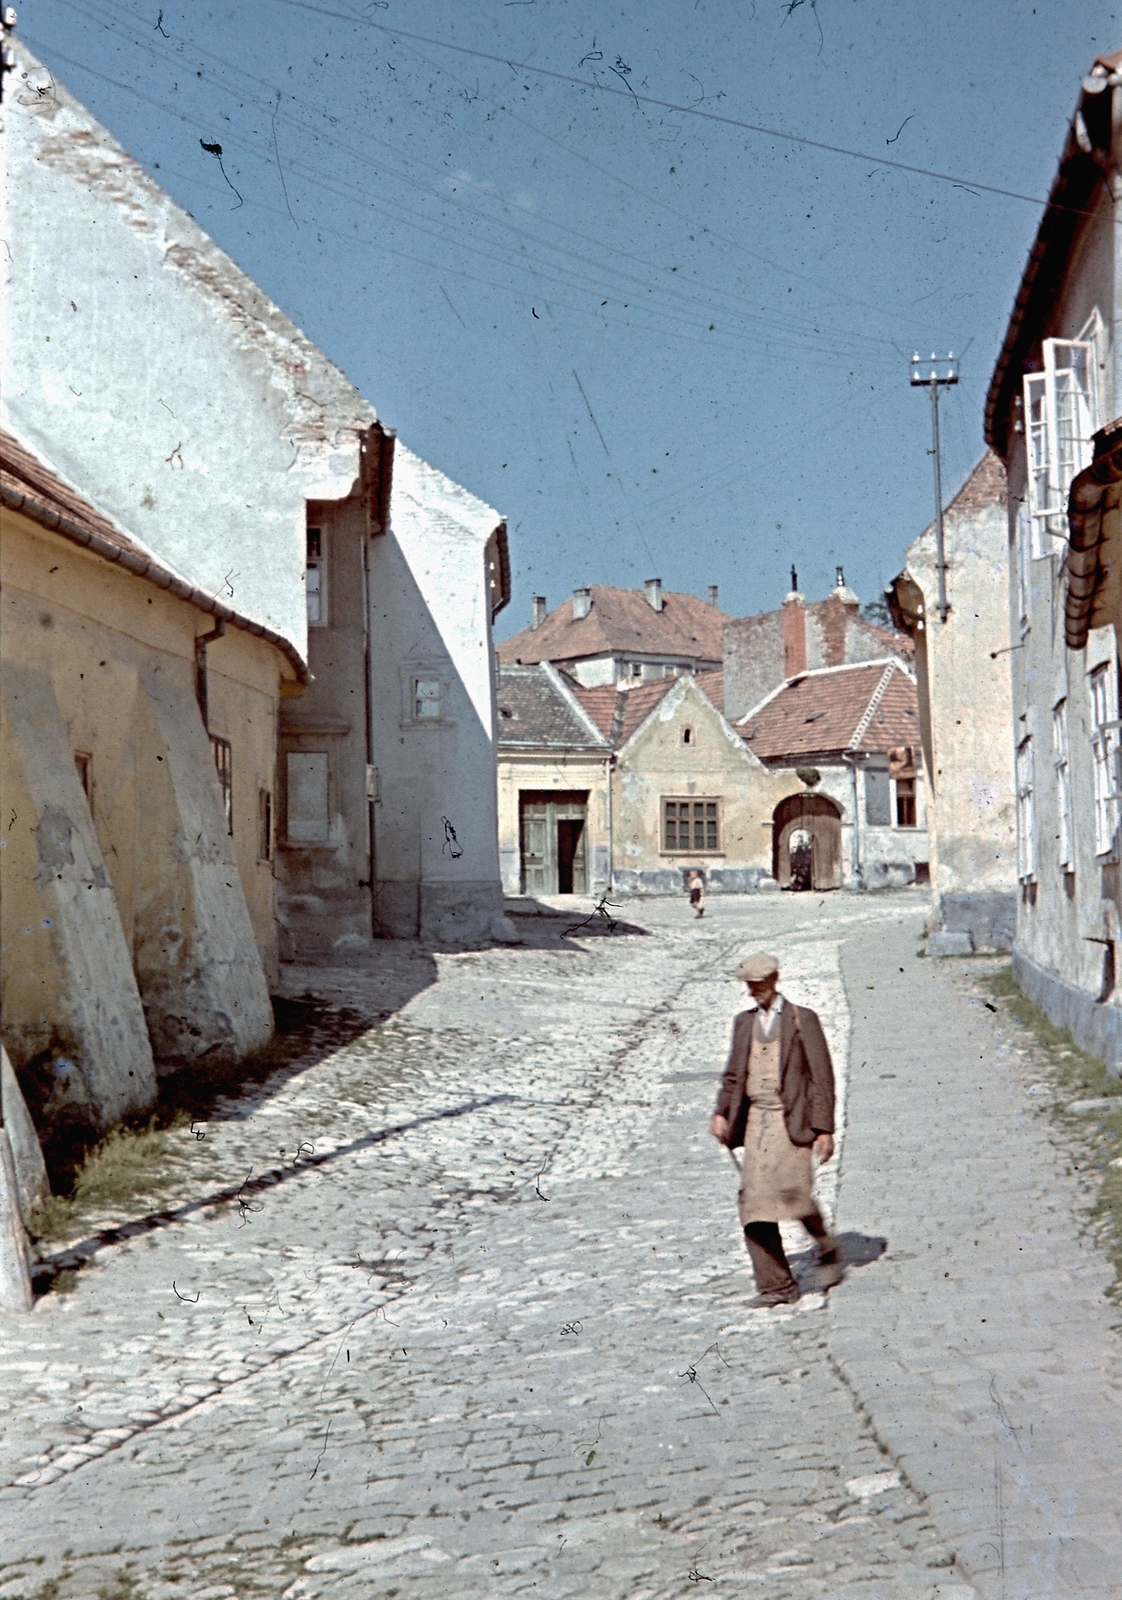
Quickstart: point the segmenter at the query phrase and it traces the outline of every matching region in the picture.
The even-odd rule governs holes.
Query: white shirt
[[[777,992],[769,1008],[757,1005],[756,1009],[760,1018],[761,1028],[765,1038],[770,1038],[785,1003],[783,995]]]

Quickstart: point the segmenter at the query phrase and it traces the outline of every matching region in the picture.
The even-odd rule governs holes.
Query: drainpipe
[[[852,813],[852,839],[851,862],[852,871],[858,887],[862,886],[861,880],[862,874],[860,847],[857,774],[858,756],[849,752],[842,752],[842,760],[849,766],[851,773]]]
[[[213,631],[194,637],[196,696],[205,730],[209,731],[208,690],[208,681],[206,651],[208,645],[225,635],[225,621],[219,618]]]
[[[607,780],[608,844],[609,857],[608,892],[614,892],[614,865],[612,777],[615,764],[615,756],[613,752],[606,760],[605,767]]]
[[[369,534],[364,527],[361,534],[362,548],[362,579],[364,652],[363,661],[367,820],[368,829],[367,852],[368,859],[367,884],[370,896],[371,937],[380,937],[377,914],[376,846],[376,823],[377,783],[373,749],[373,707],[371,678]]]

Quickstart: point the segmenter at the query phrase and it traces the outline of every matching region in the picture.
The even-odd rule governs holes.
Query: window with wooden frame
[[[1098,856],[1112,855],[1116,848],[1119,817],[1120,786],[1119,779],[1119,705],[1117,660],[1111,660],[1095,667],[1090,674],[1095,851]]]
[[[661,801],[662,817],[663,853],[717,854],[721,848],[721,800],[713,797],[697,798],[673,797]]]
[[[309,526],[306,531],[306,557],[305,578],[307,621],[310,626],[325,626],[327,622],[326,568],[324,530],[318,526]]]
[[[1019,880],[1026,881],[1035,878],[1036,861],[1034,770],[1034,756],[1032,735],[1025,738],[1017,748],[1016,758],[1017,853]]]
[[[1056,784],[1057,816],[1057,863],[1063,871],[1071,870],[1073,863],[1073,841],[1071,787],[1067,714],[1067,702],[1065,697],[1054,706],[1052,715],[1053,753]]]
[[[1066,511],[1068,490],[1075,475],[1091,462],[1093,433],[1102,425],[1100,371],[1104,358],[1105,327],[1097,308],[1074,340],[1046,339],[1042,345],[1042,370],[1023,375],[1024,422],[1029,472],[1029,501],[1032,523],[1034,557],[1048,556],[1067,535]]]
[[[223,805],[228,834],[233,835],[232,770],[232,755],[230,741],[225,738],[211,734],[210,739],[217,774],[222,795]]]

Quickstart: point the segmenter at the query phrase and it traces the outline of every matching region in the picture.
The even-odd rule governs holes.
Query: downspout
[[[199,707],[204,728],[209,732],[208,678],[206,651],[209,644],[224,636],[226,630],[225,621],[219,617],[213,630],[201,635],[196,635],[194,640],[196,697]]]
[[[852,839],[851,862],[852,871],[858,887],[863,887],[860,851],[859,818],[858,807],[857,756],[848,752],[842,752],[842,760],[850,767],[851,775],[852,807]]]
[[[367,883],[370,895],[371,938],[380,937],[377,913],[376,832],[377,776],[373,754],[373,700],[371,688],[370,591],[369,549],[369,536],[365,526],[362,531],[362,581],[364,652],[363,658],[365,747],[367,819],[368,832],[367,849],[368,862]]]
[[[613,751],[606,759],[605,766],[607,782],[607,808],[609,867],[607,889],[609,893],[614,892],[614,855],[613,832],[613,773],[615,762],[615,755]]]

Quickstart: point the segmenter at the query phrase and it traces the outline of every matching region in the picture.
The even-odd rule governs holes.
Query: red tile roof
[[[706,671],[695,674],[695,681],[718,711],[724,714],[724,674],[722,669]]]
[[[642,591],[602,586],[591,586],[591,609],[586,617],[574,621],[572,600],[568,600],[545,617],[537,629],[527,628],[498,646],[499,660],[504,663],[572,660],[624,652],[675,657],[684,661],[723,661],[723,628],[730,619],[725,612],[690,594],[663,592],[663,609],[655,612]]]
[[[575,688],[573,692],[578,701],[615,748],[620,748],[678,681],[673,676],[638,684],[626,690],[608,686],[592,688]]]
[[[737,729],[760,760],[774,762],[850,750],[882,752],[901,746],[919,747],[918,697],[915,682],[895,663],[881,660],[850,667],[839,667],[810,672],[792,680],[736,725]]]
[[[5,506],[22,513],[57,534],[199,608],[204,612],[269,641],[288,658],[300,682],[308,682],[307,667],[292,644],[268,628],[247,618],[185,580],[153,556],[139,541],[120,529],[8,432],[0,430],[0,497]]]

